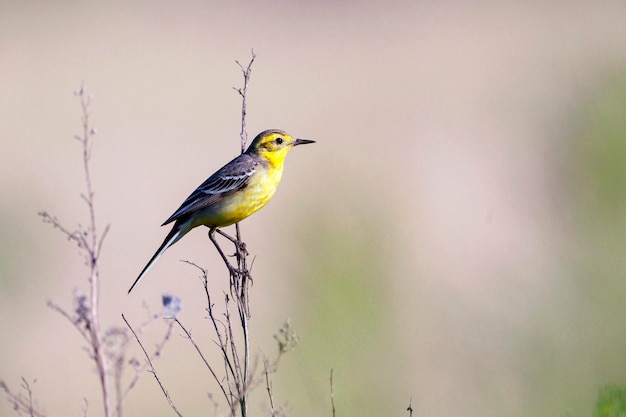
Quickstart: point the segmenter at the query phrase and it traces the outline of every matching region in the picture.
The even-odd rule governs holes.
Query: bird
[[[173,226],[161,245],[143,269],[128,291],[129,294],[164,252],[194,228],[200,226],[209,227],[209,236],[225,261],[226,259],[213,235],[216,231],[235,241],[218,229],[240,222],[266,205],[274,195],[281,180],[285,157],[290,150],[299,145],[316,143],[312,140],[294,138],[284,131],[277,129],[271,129],[258,133],[245,152],[236,157],[218,170],[193,191],[177,210],[161,225],[164,226],[173,222]]]

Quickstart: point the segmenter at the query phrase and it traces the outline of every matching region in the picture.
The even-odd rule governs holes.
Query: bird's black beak
[[[292,146],[296,146],[306,144],[315,143],[315,141],[311,140],[301,139],[297,139],[293,142]]]

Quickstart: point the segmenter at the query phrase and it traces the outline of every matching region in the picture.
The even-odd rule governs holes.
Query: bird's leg
[[[216,239],[215,238],[215,231],[217,231],[221,234],[224,234],[218,229],[211,228],[208,234],[210,239],[213,243],[228,269],[232,277],[234,277],[241,272],[233,267],[228,260],[226,256],[223,252]]]
[[[220,229],[216,229],[217,232],[221,235],[229,240],[235,245],[239,252],[240,252],[247,256],[249,254],[247,250],[245,242],[239,240],[227,234]]]

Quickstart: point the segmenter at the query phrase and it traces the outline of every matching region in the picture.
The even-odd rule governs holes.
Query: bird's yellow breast
[[[258,169],[251,177],[246,187],[228,196],[222,200],[206,208],[197,216],[193,226],[204,225],[210,227],[224,227],[238,222],[246,218],[260,209],[268,203],[275,193],[282,177],[282,165],[279,167],[263,167]]]

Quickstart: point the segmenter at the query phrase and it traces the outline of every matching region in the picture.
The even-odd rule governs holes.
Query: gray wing
[[[212,175],[197,188],[182,204],[177,211],[162,224],[165,225],[179,219],[196,211],[207,207],[223,199],[227,196],[246,187],[251,177],[257,170],[261,162],[257,159],[247,154],[242,154],[227,164]]]

